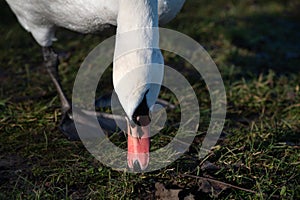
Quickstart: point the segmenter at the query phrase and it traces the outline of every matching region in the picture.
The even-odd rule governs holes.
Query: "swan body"
[[[16,15],[20,23],[27,31],[31,32],[38,43],[42,46],[51,46],[54,36],[55,27],[62,27],[82,33],[90,33],[102,31],[111,26],[117,26],[117,20],[120,9],[120,4],[121,0],[6,0],[9,5]],[[173,19],[180,10],[185,0],[158,0],[158,16],[161,24],[164,24]]]
[[[55,32],[55,27],[62,27],[82,33],[90,33],[102,31],[111,26],[117,26],[113,73],[113,84],[121,104],[127,114],[128,120],[128,164],[131,169],[137,161],[141,170],[145,169],[149,162],[150,130],[149,122],[150,124],[149,111],[154,104],[158,96],[164,73],[162,65],[164,64],[163,58],[159,46],[159,35],[158,26],[173,19],[180,10],[185,0],[6,0],[17,17],[18,20],[25,29],[32,34],[36,41],[43,47],[51,47]],[[50,70],[51,77],[56,86],[62,102],[63,111],[68,111],[70,107],[67,100],[64,95],[57,77],[52,75]],[[50,62],[48,57],[53,58],[54,53],[47,50],[43,52],[45,61],[53,68],[56,62]],[[140,129],[137,128],[136,124],[141,125]],[[136,125],[131,125],[133,121]]]

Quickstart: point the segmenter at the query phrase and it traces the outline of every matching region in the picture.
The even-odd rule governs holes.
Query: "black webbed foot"
[[[76,141],[80,140],[80,138],[79,136],[70,112],[67,112],[63,114],[59,126],[60,131],[66,136],[68,140],[72,141]]]
[[[115,132],[121,131],[120,125],[122,127],[126,127],[126,120],[123,116],[109,114],[98,112],[96,112],[97,124],[93,123],[95,114],[91,111],[76,109],[76,127],[74,121],[73,114],[70,110],[64,113],[63,114],[59,126],[60,131],[66,136],[68,140],[72,141],[76,141],[80,140],[80,137],[89,138],[97,138],[99,133],[99,124],[103,131],[107,134],[117,133]],[[86,134],[78,136],[78,130],[86,130]]]

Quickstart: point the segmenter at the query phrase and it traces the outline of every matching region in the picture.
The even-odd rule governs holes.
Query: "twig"
[[[198,179],[207,180],[213,182],[218,183],[225,186],[237,189],[248,192],[255,194],[259,194],[258,193],[252,190],[239,187],[231,184],[216,180],[211,178],[196,176],[196,175],[180,174],[181,176],[194,178]]]
[[[228,187],[240,190],[254,194],[259,195],[261,195],[255,191],[248,189],[237,186],[227,183],[217,180],[211,178],[198,176],[194,175],[184,174],[178,174],[183,177],[187,177],[199,179],[205,180],[217,183]],[[277,195],[272,195],[272,197],[279,198],[281,198]],[[267,196],[266,194],[262,193],[263,196]]]

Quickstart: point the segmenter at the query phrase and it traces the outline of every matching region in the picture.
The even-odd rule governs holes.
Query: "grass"
[[[230,1],[218,0],[212,2],[204,1],[188,1],[180,14],[167,27],[187,34],[203,45],[217,63],[225,84],[228,103],[226,122],[222,136],[217,144],[204,159],[199,159],[199,146],[208,126],[210,110],[210,100],[203,81],[185,61],[165,51],[166,63],[181,71],[192,84],[200,103],[201,121],[198,135],[187,153],[168,167],[154,172],[136,175],[115,171],[104,166],[89,154],[80,142],[71,142],[66,140],[57,128],[60,117],[60,104],[46,71],[42,66],[41,50],[28,33],[21,28],[5,2],[1,2],[0,51],[0,189],[0,199],[153,199],[163,196],[158,183],[162,183],[166,192],[178,192],[181,199],[191,194],[195,199],[300,199],[300,139],[300,84],[300,46],[299,3],[295,0],[280,1],[276,0],[257,1],[249,0],[242,1],[234,0]],[[55,48],[60,52],[61,58],[60,70],[64,87],[70,97],[74,80],[78,68],[88,52],[104,39],[104,36],[82,35],[60,29],[57,36],[60,42],[55,43]],[[166,128],[162,134],[155,137],[152,142],[159,147],[171,136],[175,134],[174,129]],[[178,120],[177,113],[169,113],[169,120],[171,124]],[[163,90],[161,96],[176,102],[167,90]]]

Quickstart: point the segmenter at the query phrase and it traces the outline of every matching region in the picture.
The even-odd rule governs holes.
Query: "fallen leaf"
[[[220,168],[216,165],[215,164],[208,161],[205,161],[201,166],[201,170],[206,171],[215,170],[219,170]]]
[[[210,181],[205,179],[202,179],[202,182],[200,187],[199,190],[205,193],[210,193],[215,197],[217,198],[222,192],[223,191],[227,189],[228,187],[222,184],[215,182]]]
[[[164,185],[160,183],[156,183],[155,186],[156,189],[155,196],[157,200],[168,200],[170,199],[175,200],[179,200],[179,199],[178,195],[181,190],[182,189],[166,189]]]

